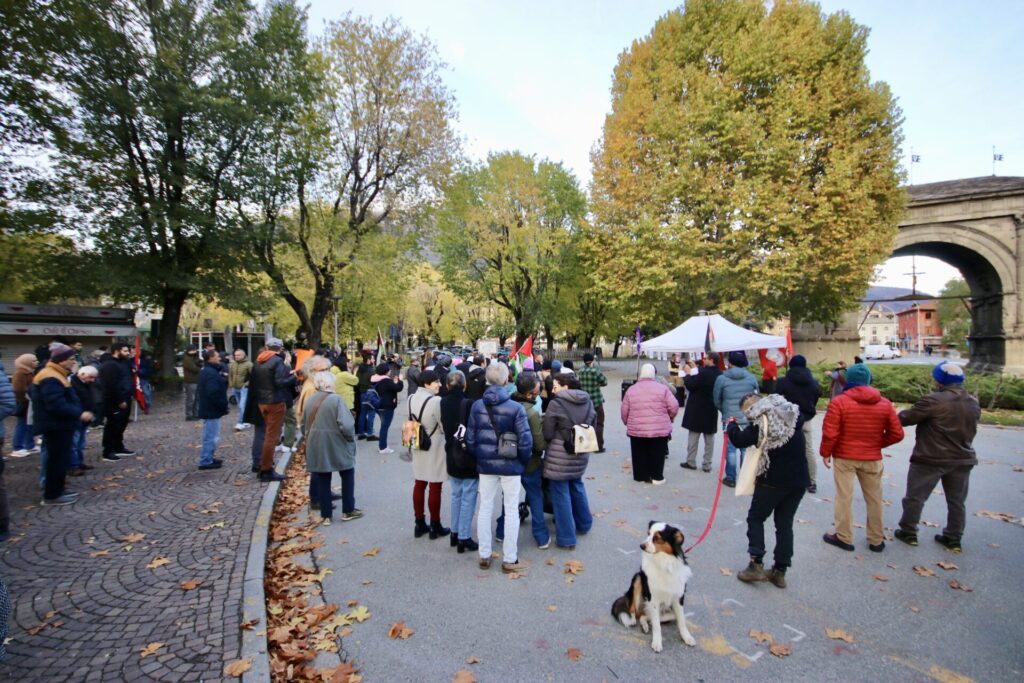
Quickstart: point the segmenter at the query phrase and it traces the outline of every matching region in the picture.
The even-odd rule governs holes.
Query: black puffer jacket
[[[267,360],[257,362],[250,374],[250,395],[255,394],[257,404],[268,404],[287,403],[294,399],[294,389],[297,381],[290,369],[284,362],[280,355],[275,354]]]
[[[466,398],[462,390],[453,390],[442,399],[440,404],[442,429],[444,433],[447,470],[449,476],[461,479],[477,479],[476,460],[470,449],[463,449],[456,441],[455,434],[461,424],[467,423],[472,405],[472,400]]]
[[[765,473],[756,481],[778,488],[807,488],[810,484],[805,451],[805,440],[802,432],[803,418],[797,420],[794,433],[788,442],[777,448],[768,451],[769,465]],[[753,446],[758,442],[760,420],[742,427],[737,422],[729,422],[726,430],[729,439],[735,447],[741,449]]]
[[[810,370],[806,367],[790,367],[785,376],[777,381],[775,393],[780,395],[790,402],[798,406],[802,419],[806,422],[814,418],[816,414],[816,405],[821,393],[820,386]]]

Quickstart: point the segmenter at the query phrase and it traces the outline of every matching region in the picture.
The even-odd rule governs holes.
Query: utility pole
[[[917,297],[917,292],[916,288],[918,275],[923,275],[927,273],[921,272],[916,270],[916,256],[912,255],[912,271],[909,273],[904,273],[904,275],[910,275],[912,279],[912,295]]]
[[[335,351],[339,350],[339,330],[338,307],[338,303],[341,297],[336,295],[332,297],[334,304],[334,344]]]

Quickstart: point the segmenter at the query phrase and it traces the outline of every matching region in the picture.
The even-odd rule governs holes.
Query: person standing
[[[22,354],[15,359],[15,371],[10,381],[15,395],[16,403],[16,422],[13,437],[11,457],[24,457],[39,452],[32,431],[32,427],[29,421],[29,392],[38,362],[34,354]]]
[[[103,394],[103,411],[106,419],[102,441],[102,459],[108,461],[118,461],[122,457],[132,456],[136,453],[126,448],[123,438],[130,418],[130,407],[134,394],[134,387],[132,377],[131,349],[127,343],[118,342],[111,345],[109,357],[103,362],[99,374],[99,379]]]
[[[252,362],[248,359],[244,350],[238,348],[233,351],[233,357],[229,364],[228,377],[228,387],[235,399],[238,407],[238,418],[234,427],[234,431],[242,431],[246,426],[243,420],[248,394],[250,376],[253,366]]]
[[[881,449],[899,442],[904,438],[904,431],[891,402],[881,396],[879,391],[871,386],[871,372],[865,364],[857,363],[847,368],[845,390],[830,402],[823,422],[821,443],[819,452],[827,469],[832,467],[830,460],[834,459],[835,501],[835,533],[824,533],[823,540],[827,543],[847,551],[853,551],[852,510],[853,483],[855,478],[859,482],[867,510],[867,535],[870,551],[881,552],[884,548],[882,485],[883,466]]]
[[[266,350],[260,353],[251,374],[250,385],[265,425],[261,457],[259,465],[259,479],[265,482],[285,480],[286,476],[275,471],[273,456],[281,435],[287,404],[294,393],[296,377],[284,360],[284,346],[282,340],[271,337],[266,340]]]
[[[916,438],[908,472],[906,494],[902,501],[903,511],[895,537],[908,545],[917,545],[917,529],[923,506],[940,481],[947,506],[947,522],[942,534],[935,534],[935,541],[954,552],[962,552],[961,540],[966,524],[965,505],[971,471],[978,461],[973,445],[980,416],[980,403],[963,388],[964,370],[954,363],[941,362],[931,371],[937,389],[919,399],[911,408],[900,412],[898,416],[902,426],[916,425]]]
[[[262,417],[257,398],[255,377],[250,373],[250,394],[253,400],[247,400],[242,419],[243,423],[253,427],[253,436],[251,446],[251,469],[253,473],[259,473],[265,437],[266,424]],[[265,351],[266,347],[262,347],[257,352],[257,357]]]
[[[595,416],[595,410],[587,392],[581,389],[580,381],[574,374],[563,372],[553,376],[553,392],[548,411],[543,415],[543,430],[547,448],[543,466],[543,477],[549,481],[549,489],[555,520],[556,543],[559,547],[571,550],[575,549],[577,534],[587,534],[594,523],[583,479],[589,460],[589,453],[568,453],[565,443],[573,440],[573,426],[580,424],[592,424]]]
[[[607,386],[608,382],[607,378],[599,369],[594,366],[594,355],[588,352],[583,355],[584,366],[578,374],[579,383],[581,387],[589,396],[595,411],[594,425],[598,443],[598,453],[605,453],[604,440],[604,428],[605,420],[604,399],[601,387]]]
[[[84,411],[94,412],[95,401],[91,386],[97,379],[98,375],[96,368],[90,365],[86,365],[79,368],[70,378],[71,386],[75,390]],[[81,476],[93,467],[85,463],[84,455],[87,444],[87,436],[89,425],[84,423],[77,423],[74,433],[70,458],[69,476]]]
[[[727,425],[726,437],[741,449],[761,443],[766,469],[755,478],[755,487],[747,517],[748,552],[750,557],[748,566],[737,574],[738,579],[745,582],[769,581],[779,588],[786,588],[786,573],[791,564],[793,552],[793,521],[809,481],[804,450],[800,408],[779,395],[762,396],[753,394],[740,401],[749,425],[743,427],[731,420]],[[773,567],[768,573],[763,570],[763,558],[765,554],[764,521],[772,515],[776,532]],[[767,417],[762,424],[761,416]]]
[[[8,416],[15,414],[17,407],[17,403],[14,391],[0,360],[0,452],[2,452],[5,438],[4,422]],[[0,455],[0,543],[8,540],[10,533],[10,517],[8,499],[4,475],[4,458]],[[6,627],[6,618],[2,626]]]
[[[49,359],[44,368],[35,375],[31,389],[31,397],[33,412],[33,429],[42,437],[48,457],[46,465],[43,505],[67,505],[77,500],[78,493],[66,491],[65,484],[74,430],[78,423],[90,423],[93,417],[92,413],[83,410],[68,377],[76,362],[73,349],[63,344],[56,344],[50,350]]]
[[[381,419],[379,431],[378,445],[379,453],[383,455],[395,453],[394,449],[388,447],[388,434],[397,406],[398,396],[405,386],[399,376],[399,371],[398,367],[385,362],[379,364],[376,369],[376,373],[371,377],[371,387],[376,391],[380,398],[380,403],[377,411]],[[423,384],[422,375],[419,383]]]
[[[545,522],[543,486],[543,457],[548,445],[544,436],[543,421],[536,405],[540,392],[540,380],[536,372],[527,370],[521,373],[516,382],[516,392],[511,395],[512,400],[522,405],[526,412],[533,442],[532,447],[532,457],[525,467],[521,478],[521,482],[526,495],[526,502],[531,513],[532,534],[539,548],[546,549],[550,546],[550,534]]]
[[[720,412],[724,424],[730,418],[735,418],[741,426],[746,426],[746,419],[739,407],[739,402],[742,397],[758,391],[758,382],[754,375],[747,370],[748,361],[744,351],[731,351],[728,357],[730,367],[717,378],[713,390],[713,397],[716,409]],[[737,456],[737,448],[727,439],[726,475],[722,482],[726,486],[734,488],[738,469],[742,465],[745,449],[740,449]]]
[[[682,427],[687,430],[687,460],[680,465],[686,469],[697,470],[696,462],[700,438],[704,438],[703,471],[710,472],[712,467],[714,439],[719,423],[713,395],[714,386],[721,373],[718,367],[719,357],[718,353],[709,353],[704,355],[699,369],[691,362],[686,365],[683,381],[688,394],[682,420]]]
[[[365,350],[362,356],[363,362],[356,368],[356,374],[359,381],[357,389],[357,405],[359,412],[357,419],[357,434],[358,438],[370,441],[377,439],[377,435],[373,435],[373,425],[375,413],[375,408],[370,404],[365,402],[363,398],[370,389],[372,384],[371,379],[375,373],[372,361],[372,355]]]
[[[680,354],[674,352],[668,362],[669,374],[669,382],[675,392],[679,406],[684,407],[686,391],[684,380],[686,370]]]
[[[493,512],[495,496],[500,488],[504,497],[504,532],[502,572],[514,573],[527,567],[518,560],[518,543],[519,521],[518,508],[521,486],[520,478],[532,454],[532,438],[526,413],[521,405],[511,400],[505,388],[509,377],[509,367],[503,363],[491,363],[486,371],[487,388],[482,399],[473,403],[467,427],[466,441],[476,458],[479,477],[480,506],[477,525],[479,541],[479,568],[489,569],[491,562]],[[499,452],[500,435],[514,433],[516,437],[516,451],[514,458]]]
[[[440,379],[435,371],[424,371],[420,373],[418,390],[408,401],[410,419],[415,417],[431,442],[428,450],[412,449],[412,467],[414,479],[412,498],[415,522],[414,537],[418,538],[428,533],[430,539],[450,536],[451,529],[443,526],[441,520],[441,500],[443,483],[447,476],[447,465],[441,420]],[[428,527],[424,514],[425,497],[430,515],[430,523]],[[385,434],[385,423],[391,419],[382,416],[381,435]],[[429,487],[429,498],[426,492]]]
[[[197,414],[203,422],[202,442],[198,467],[199,470],[219,469],[222,465],[222,460],[213,458],[220,439],[220,419],[229,413],[227,393],[228,381],[224,376],[219,352],[215,349],[203,351],[204,364],[201,370],[197,387],[198,405]]]
[[[198,412],[197,389],[200,369],[199,352],[198,346],[194,344],[189,344],[182,359],[183,381],[185,392],[185,411],[186,421],[198,420]]]
[[[358,414],[356,402],[356,390],[359,381],[355,374],[349,371],[348,360],[344,355],[340,355],[334,361],[330,371],[334,374],[336,379],[335,392],[340,396],[352,413],[354,418]]]
[[[323,525],[330,525],[333,518],[333,497],[331,489],[332,472],[338,472],[341,479],[342,521],[353,521],[363,516],[363,511],[355,507],[354,487],[355,483],[354,469],[356,454],[355,422],[350,409],[335,392],[336,382],[335,376],[330,371],[320,371],[313,374],[312,381],[316,393],[309,397],[301,419],[301,427],[306,442],[306,468],[310,475],[310,508],[319,511]]]
[[[473,358],[473,363],[466,375],[466,396],[474,401],[481,399],[486,388],[485,369],[485,360],[483,355],[478,354]]]
[[[830,384],[829,390],[830,394],[830,401],[842,393],[845,388],[846,380],[847,365],[845,361],[840,360],[834,369],[828,373]]]
[[[805,356],[795,354],[790,361],[788,370],[785,376],[776,382],[776,392],[799,407],[802,420],[802,427],[809,478],[808,493],[817,493],[816,483],[817,459],[814,449],[811,422],[816,415],[816,406],[821,394],[820,386],[807,366]]]
[[[467,550],[475,551],[480,548],[472,536],[472,521],[475,513],[478,494],[479,476],[476,470],[476,460],[465,439],[466,426],[473,401],[465,396],[465,376],[460,372],[451,372],[448,377],[448,395],[442,398],[440,403],[442,427],[445,441],[446,467],[450,482],[451,492],[451,540],[460,554]]]
[[[153,360],[149,351],[145,350],[140,350],[140,354],[137,373],[138,375],[140,387],[143,393],[147,412],[152,409],[152,396],[153,394],[152,381],[154,371]]]
[[[672,422],[680,409],[674,393],[666,384],[656,380],[655,365],[646,362],[641,368],[638,381],[625,392],[620,409],[620,416],[627,429],[630,440],[633,475],[634,481],[659,485],[664,483],[664,463],[668,453],[668,443],[672,430]]]

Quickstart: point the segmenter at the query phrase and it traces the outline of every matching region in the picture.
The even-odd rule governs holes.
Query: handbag
[[[491,406],[485,405],[491,426],[497,437],[497,452],[499,457],[507,459],[518,459],[518,435],[514,432],[499,432],[496,427],[493,418]]]
[[[310,419],[308,423],[308,432],[311,432],[315,423],[319,409],[327,399],[329,395],[325,394],[312,410]],[[306,446],[308,438],[308,433],[305,434],[296,448],[296,453],[304,459],[306,454]]]
[[[766,415],[761,415],[760,420],[758,444],[747,449],[744,460],[736,481],[735,496],[751,496],[754,492],[758,473],[761,467],[761,462],[764,457],[764,453],[762,445],[768,428]]]

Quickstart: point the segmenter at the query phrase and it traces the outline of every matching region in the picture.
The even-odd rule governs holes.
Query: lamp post
[[[339,332],[338,303],[341,298],[341,296],[336,295],[331,297],[334,303],[334,343],[335,351],[339,350],[338,336]]]
[[[917,352],[919,356],[923,353],[923,349],[921,333],[921,312],[919,303],[915,302],[913,306],[915,310],[917,345]]]

